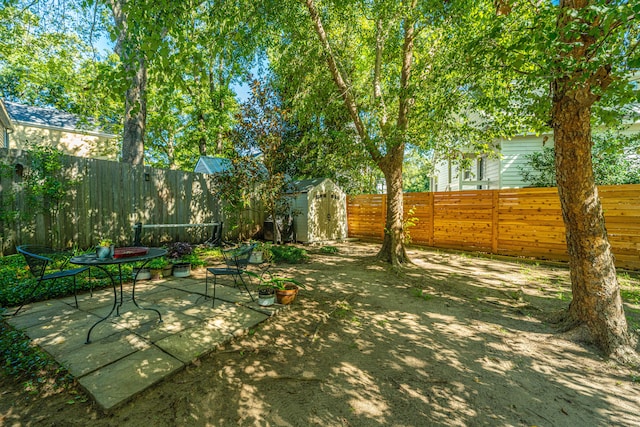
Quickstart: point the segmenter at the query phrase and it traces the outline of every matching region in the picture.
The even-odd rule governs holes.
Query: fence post
[[[434,246],[434,233],[435,211],[435,203],[434,201],[435,199],[433,191],[428,193],[428,204],[430,212],[429,217],[429,221],[427,225],[428,229],[428,245],[432,247]]]
[[[491,190],[493,194],[492,195],[492,253],[497,255],[498,251],[499,225],[499,190]]]

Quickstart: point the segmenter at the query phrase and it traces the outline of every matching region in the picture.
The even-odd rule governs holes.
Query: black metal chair
[[[205,282],[205,297],[208,297],[208,282],[209,272],[213,275],[214,279],[213,288],[213,296],[212,307],[215,307],[215,301],[217,278],[219,276],[230,276],[234,279],[234,284],[237,288],[238,284],[238,278],[253,301],[255,301],[243,277],[246,272],[250,257],[255,245],[248,245],[228,250],[222,252],[226,267],[213,267],[207,268]]]
[[[73,277],[73,289],[76,308],[78,308],[78,304],[76,292],[76,276],[81,273],[89,269],[89,267],[84,267],[66,270],[64,269],[68,262],[67,258],[60,267],[60,271],[51,272],[47,273],[47,267],[54,264],[54,258],[58,257],[60,253],[48,247],[35,245],[24,245],[16,247],[18,252],[23,255],[29,267],[30,272],[37,280],[28,296],[13,314],[14,317],[22,308],[26,303],[30,302],[36,291],[42,283],[48,280],[55,280],[67,277]]]

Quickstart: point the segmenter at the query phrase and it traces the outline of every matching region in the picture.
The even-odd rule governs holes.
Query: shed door
[[[339,208],[340,196],[338,193],[330,191],[316,193],[313,200],[315,207],[316,216],[315,221],[317,225],[315,235],[313,240],[334,240],[339,238]]]

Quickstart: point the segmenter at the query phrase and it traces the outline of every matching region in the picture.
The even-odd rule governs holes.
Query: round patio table
[[[98,268],[105,272],[110,279],[112,283],[114,295],[114,303],[109,313],[104,317],[98,320],[89,330],[87,334],[86,344],[90,343],[90,336],[93,329],[100,323],[109,318],[115,310],[118,317],[119,315],[119,310],[123,303],[123,290],[122,273],[121,268],[122,264],[136,263],[138,262],[142,263],[139,267],[133,279],[132,294],[132,300],[136,307],[143,310],[148,310],[156,312],[159,317],[159,322],[163,322],[161,314],[157,309],[151,308],[146,308],[139,305],[135,298],[135,287],[138,275],[141,269],[149,262],[153,259],[165,256],[168,250],[160,248],[144,248],[147,253],[135,254],[130,256],[126,255],[126,249],[132,249],[131,253],[135,253],[134,249],[140,249],[142,248],[117,248],[115,257],[109,258],[97,258],[95,253],[84,254],[72,257],[69,262],[77,265],[81,265]],[[109,270],[104,267],[109,265],[118,265],[118,271],[120,287],[120,302],[118,305],[116,282],[113,276]],[[118,250],[119,249],[123,256],[118,257]]]

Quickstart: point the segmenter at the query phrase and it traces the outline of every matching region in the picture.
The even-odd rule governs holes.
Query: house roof
[[[233,169],[233,164],[231,160],[227,158],[208,156],[201,156],[196,164],[194,171],[195,172],[211,174],[216,174],[229,171]],[[257,170],[252,171],[259,174],[264,178],[268,177],[269,174],[265,166],[261,162],[256,164]]]
[[[0,98],[0,122],[4,128],[11,130],[13,129],[11,119],[5,106],[4,102]]]
[[[231,160],[226,158],[207,156],[201,156],[198,161],[194,169],[194,172],[213,174],[224,172],[230,170],[232,166]]]
[[[39,127],[43,127],[60,129],[74,131],[81,131],[101,134],[108,137],[116,136],[107,133],[90,121],[84,120],[73,114],[51,108],[30,106],[8,101],[4,101],[8,114],[14,122]]]

